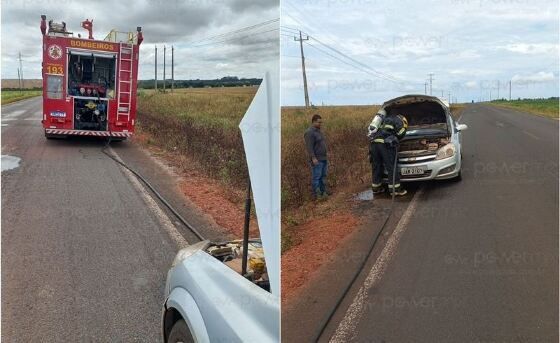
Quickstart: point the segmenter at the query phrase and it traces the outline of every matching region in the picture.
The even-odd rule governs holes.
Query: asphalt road
[[[467,106],[461,121],[470,127],[463,133],[463,181],[425,183],[415,204],[399,241],[380,279],[364,288],[366,277],[376,263],[372,262],[345,300],[326,333],[335,342],[558,342],[558,205],[558,121],[515,111],[479,104]],[[344,318],[352,317],[352,321],[344,323]],[[365,292],[358,294],[360,286]]]
[[[160,341],[160,319],[166,273],[178,249],[177,240],[172,239],[156,212],[148,206],[145,193],[132,182],[123,169],[101,152],[104,142],[96,139],[45,140],[41,124],[41,98],[35,98],[2,106],[2,154],[22,158],[17,168],[2,172],[1,308],[2,312],[1,339],[7,342],[83,342],[88,341],[105,342]],[[136,164],[140,165],[139,153],[129,141],[114,147],[116,153],[127,151],[137,157]],[[166,178],[159,167],[148,160],[142,160],[144,170],[158,171],[159,183]],[[192,217],[193,210],[181,205],[181,210],[186,218]],[[163,193],[172,193],[171,189],[164,189]]]

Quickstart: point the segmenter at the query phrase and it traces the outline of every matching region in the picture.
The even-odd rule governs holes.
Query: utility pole
[[[451,104],[451,94],[449,91],[448,96],[448,103]]]
[[[426,80],[424,84],[425,90],[425,95],[427,95],[427,84],[428,84]]]
[[[441,90],[441,95],[442,99],[444,96],[444,92],[445,91]]]
[[[19,63],[20,75],[21,83],[20,90],[23,90],[24,86],[24,82],[23,71],[22,65],[21,50],[19,53]]]
[[[305,40],[309,40],[309,36],[308,36],[304,39],[302,38],[302,34],[300,30],[299,33],[299,39],[296,38],[298,37],[294,37],[294,41],[299,41],[300,43],[300,47],[302,64],[303,80],[304,86],[305,106],[309,108],[309,98],[308,94],[307,81],[305,67],[305,61],[303,49],[303,41]]]
[[[163,91],[165,94],[166,82],[166,47],[164,44],[163,61]]]
[[[156,92],[157,90],[157,44],[155,47],[155,79],[154,88]]]
[[[509,82],[509,101],[511,101],[511,79]]]
[[[21,94],[22,92],[22,87],[20,74],[20,70],[19,68],[17,69],[18,75],[18,85],[20,92]]]
[[[172,80],[171,81],[171,92],[173,92],[174,88],[174,47],[172,44],[172,57],[171,76]]]
[[[429,75],[429,77],[430,91],[430,95],[432,95],[432,87],[433,75],[435,74],[431,73],[427,75]]]
[[[497,96],[498,101],[500,99],[499,95],[500,85],[500,80],[498,80],[498,83]]]

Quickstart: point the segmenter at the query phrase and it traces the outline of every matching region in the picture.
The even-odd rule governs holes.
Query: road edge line
[[[425,187],[421,186],[412,199],[407,208],[401,217],[395,229],[391,235],[370,271],[352,302],[346,311],[344,317],[340,322],[335,332],[330,340],[330,343],[347,342],[354,338],[357,333],[356,328],[363,314],[364,306],[364,302],[368,294],[368,291],[380,281],[391,259],[395,253],[400,239],[406,230],[408,226],[409,221],[416,209],[418,199],[423,193]]]

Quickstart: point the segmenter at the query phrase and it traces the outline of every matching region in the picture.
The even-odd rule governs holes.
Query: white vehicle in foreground
[[[405,95],[385,102],[381,107],[388,113],[394,113],[404,115],[407,119],[409,125],[406,135],[400,142],[398,156],[398,166],[401,172],[401,181],[424,181],[422,180],[461,178],[461,163],[462,159],[461,140],[461,131],[467,130],[467,125],[458,123],[453,119],[448,103],[436,97],[424,95]]]
[[[279,92],[278,71],[274,73],[267,73],[240,125],[248,166],[261,239],[248,241],[248,272],[243,276],[241,272],[243,241],[239,240],[224,243],[200,242],[179,251],[168,274],[165,290],[165,300],[162,311],[162,332],[164,342],[280,342],[280,284],[279,275],[280,199]]]

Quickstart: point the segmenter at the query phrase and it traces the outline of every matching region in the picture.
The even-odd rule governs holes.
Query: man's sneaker
[[[394,191],[394,194],[397,196],[402,196],[408,193],[407,192],[405,189],[399,188]]]

